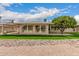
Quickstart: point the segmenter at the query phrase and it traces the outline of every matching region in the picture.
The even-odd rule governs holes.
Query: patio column
[[[50,31],[51,29],[51,25],[49,25],[50,27]]]
[[[18,33],[18,26],[14,26],[14,30]]]
[[[18,30],[19,30],[19,34],[23,33],[22,32],[22,26],[20,26]]]
[[[2,24],[2,30],[1,34],[4,34],[4,24]]]
[[[48,35],[49,29],[49,25],[46,25],[46,32]]]
[[[51,25],[49,25],[49,34],[51,31]]]
[[[28,31],[28,23],[27,25],[27,33]]]
[[[19,32],[19,26],[15,26],[18,27],[16,29],[18,34]]]
[[[41,34],[41,24],[40,27],[40,31],[39,31]]]
[[[35,25],[33,25],[33,31],[35,34]]]

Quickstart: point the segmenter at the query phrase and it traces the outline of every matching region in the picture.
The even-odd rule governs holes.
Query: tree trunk
[[[65,29],[63,28],[60,29],[61,34],[63,34]]]
[[[61,34],[63,34],[63,31],[59,30],[61,31]]]

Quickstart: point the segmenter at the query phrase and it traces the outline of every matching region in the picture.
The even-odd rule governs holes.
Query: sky
[[[57,18],[56,17],[65,15],[68,16],[73,16],[79,24],[79,3],[0,3],[0,15],[2,18],[1,17],[2,20],[0,22],[6,22],[12,20],[14,20],[14,22],[44,22],[44,19],[47,19],[47,22],[51,22],[53,18]]]

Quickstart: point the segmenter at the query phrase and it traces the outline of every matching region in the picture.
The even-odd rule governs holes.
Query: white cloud
[[[5,6],[3,7],[10,6],[12,5],[12,3],[1,3],[0,5]]]
[[[30,13],[19,13],[8,10],[5,10],[2,12],[0,14],[3,18],[4,19],[15,19],[15,22],[18,22],[19,20],[19,22],[23,20],[24,21],[28,21],[26,22],[31,21],[36,21],[34,20],[39,21],[39,19],[43,19],[49,17],[47,16],[52,16],[60,12],[61,11],[56,8],[48,9],[49,8],[39,7],[40,8],[36,7],[35,8],[34,14]],[[5,7],[1,8],[4,9],[5,9]],[[33,9],[32,10],[33,12]]]
[[[6,11],[6,7],[8,6],[8,7],[13,3],[0,3],[0,13],[4,13],[2,12]]]
[[[23,22],[27,21],[25,22],[34,21],[43,21],[41,20],[50,16],[53,16],[57,14],[60,15],[58,14],[68,13],[68,11],[72,8],[73,8],[71,5],[66,8],[62,9],[52,8],[38,7],[34,7],[36,8],[30,10],[30,12],[26,13],[21,13],[15,12],[8,10],[7,11],[5,7],[7,7],[8,5],[8,7],[12,5],[12,2],[11,4],[9,3],[1,3],[0,6],[0,16],[2,16],[2,19],[8,19],[6,21],[9,19],[14,19],[16,23],[17,22]],[[74,17],[77,21],[79,24],[79,15],[75,15]],[[22,6],[23,5],[19,3],[19,4],[14,6],[18,7],[20,5]],[[32,13],[33,13],[33,14],[32,15]]]
[[[30,16],[30,18],[45,18],[46,17],[55,15],[55,14],[60,12],[61,11],[56,8],[49,9],[42,7],[41,7],[36,10],[30,10],[36,13],[35,14]],[[41,10],[41,8],[42,8],[42,9]]]
[[[53,16],[61,11],[55,8],[51,9],[45,9],[47,10],[43,9],[42,11],[36,10],[36,13],[34,15],[30,15],[30,17],[26,17],[31,20],[33,19],[37,19],[39,22],[39,19],[42,19],[42,21],[45,17],[46,18],[50,16]],[[40,21],[41,21],[41,20],[40,20]]]
[[[79,24],[79,15],[75,15],[74,18],[76,19],[78,26]]]
[[[43,7],[35,7],[34,11],[35,10],[36,12],[40,12],[47,11],[50,9]]]
[[[15,7],[18,7],[24,5],[21,3],[17,3],[19,4],[15,4]],[[12,4],[11,3],[11,5],[12,5]]]
[[[74,9],[78,7],[76,6],[74,6],[70,5],[62,9],[59,9],[62,11],[60,13],[62,14],[71,12],[73,8]]]
[[[6,9],[4,7],[0,5],[0,13],[1,13]]]
[[[43,19],[49,17],[49,16],[53,16],[58,13],[60,12],[60,10],[56,8],[52,8],[50,9],[43,7],[36,7],[33,9],[29,11],[34,13],[32,16],[32,14],[25,18],[27,19],[34,20],[35,19],[36,21],[36,18],[39,22],[39,19]]]

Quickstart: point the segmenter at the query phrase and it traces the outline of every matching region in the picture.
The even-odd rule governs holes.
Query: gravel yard
[[[7,55],[16,56],[28,56],[26,55],[33,56],[38,56],[36,55],[41,56],[47,56],[60,55],[58,56],[65,55],[79,55],[79,40],[0,40],[0,55],[6,56],[4,55],[9,56]]]

